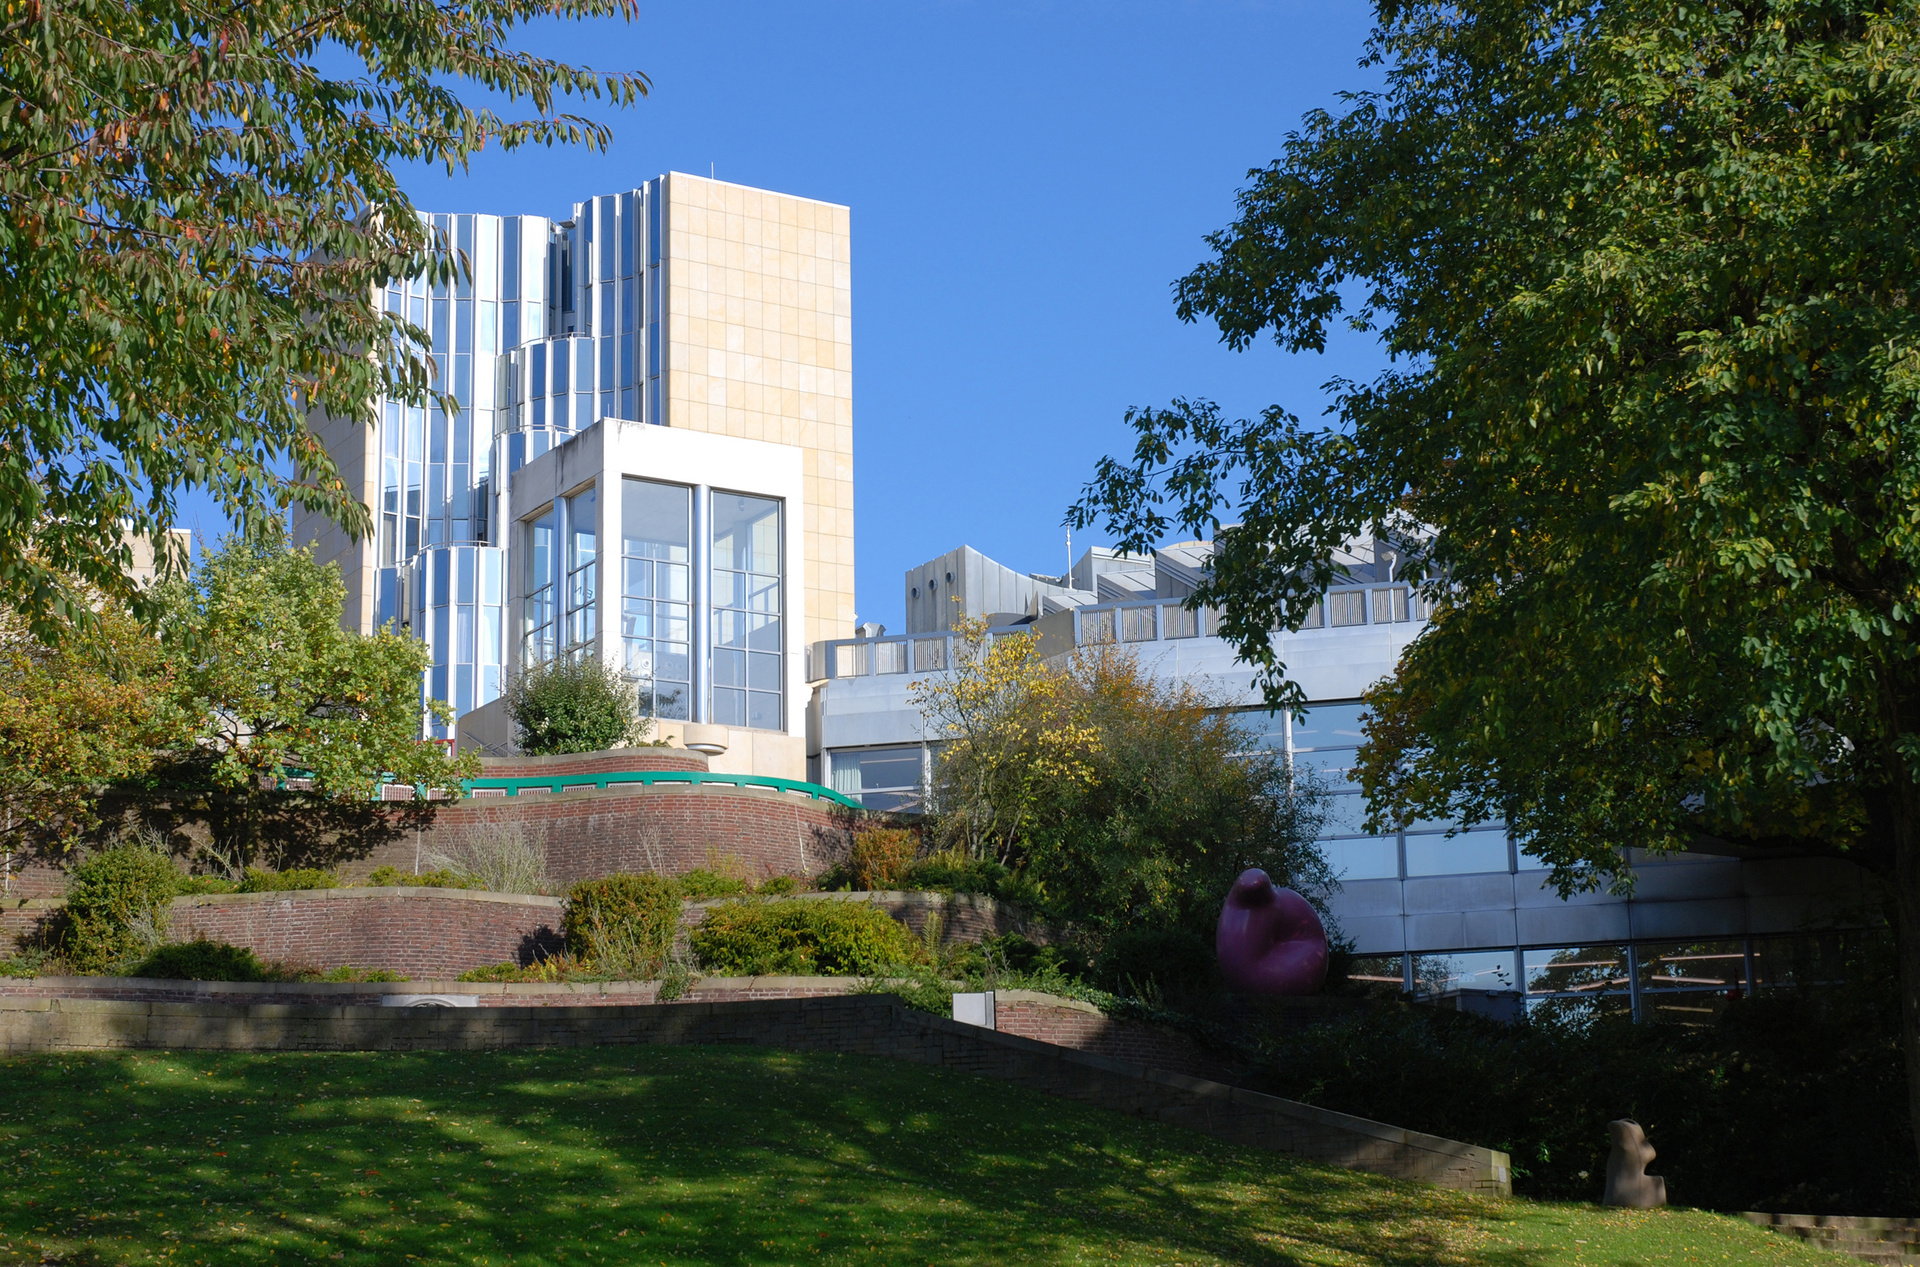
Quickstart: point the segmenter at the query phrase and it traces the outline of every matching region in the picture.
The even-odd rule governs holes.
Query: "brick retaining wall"
[[[559,950],[560,902],[555,898],[431,888],[372,887],[243,894],[193,895],[174,899],[169,934],[178,941],[202,937],[252,949],[261,959],[327,970],[343,966],[392,970],[413,977],[453,977],[472,968],[509,961],[524,963]]]
[[[531,843],[544,848],[548,873],[557,886],[617,872],[658,872],[675,876],[700,867],[736,867],[755,881],[774,875],[817,876],[848,853],[854,816],[838,804],[778,790],[718,784],[678,785],[617,784],[611,787],[448,802],[440,806],[433,825],[413,839],[392,841],[342,871],[350,878],[360,878],[382,864],[408,870],[434,852],[453,854],[479,834],[517,827]]]
[[[995,1027],[998,1031],[1109,1058],[1211,1080],[1234,1083],[1244,1080],[1245,1070],[1232,1061],[1210,1051],[1186,1035],[1158,1024],[1110,1018],[1089,1004],[1033,991],[995,991]]]
[[[908,1010],[888,996],[856,996],[642,1006],[443,1008],[276,1006],[0,997],[0,1052],[94,1049],[343,1050],[455,1050],[659,1043],[734,1043],[879,1056],[962,1070],[1074,1100],[1192,1129],[1238,1144],[1463,1190],[1510,1196],[1510,1162],[1505,1154],[1213,1082],[995,1032]]]
[[[169,936],[181,941],[202,937],[252,949],[263,960],[327,970],[343,966],[394,970],[412,977],[453,977],[469,969],[505,962],[525,963],[560,950],[560,899],[429,887],[358,887],[249,894],[192,895],[173,900]],[[801,900],[869,902],[880,906],[919,936],[934,913],[941,915],[943,945],[1017,930],[1044,944],[1052,931],[1024,918],[1018,910],[983,896],[912,892],[795,894]],[[58,898],[0,902],[0,954],[5,952],[62,904]],[[694,928],[716,901],[689,903],[682,924]]]

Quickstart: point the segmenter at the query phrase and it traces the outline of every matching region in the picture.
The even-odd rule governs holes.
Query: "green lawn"
[[[1733,1220],[1692,1212],[1633,1213],[1480,1199],[1304,1164],[955,1073],[874,1059],[717,1047],[409,1054],[88,1053],[0,1060],[0,1261],[91,1263],[671,1264],[748,1263],[1360,1263],[1536,1265],[1734,1262],[1832,1267],[1835,1258]]]

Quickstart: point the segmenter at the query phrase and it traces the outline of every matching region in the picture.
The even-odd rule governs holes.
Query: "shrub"
[[[153,950],[128,970],[128,975],[148,978],[211,981],[254,982],[274,980],[277,976],[251,949],[203,939],[197,939],[191,942],[163,945]]]
[[[904,927],[879,908],[863,902],[790,900],[766,902],[729,902],[713,909],[690,936],[693,950],[704,968],[733,975],[872,975],[916,958],[917,946]]]
[[[915,856],[917,845],[915,833],[908,829],[869,827],[855,833],[848,862],[851,878],[857,890],[892,890],[900,888]]]
[[[540,959],[528,965],[506,962],[471,969],[460,974],[456,979],[462,982],[541,983],[587,980],[600,981],[609,979],[609,973],[594,962],[563,954]]]
[[[642,740],[651,722],[640,716],[638,686],[611,672],[596,655],[562,658],[533,665],[512,679],[505,694],[505,707],[516,729],[520,750],[532,756],[596,751]]]
[[[340,886],[339,877],[332,871],[310,868],[306,868],[275,872],[257,868],[248,868],[235,891],[243,893],[328,889]]]
[[[749,887],[744,879],[709,868],[696,868],[676,878],[675,883],[681,896],[697,900],[740,895],[749,891]]]
[[[945,850],[915,861],[905,868],[902,878],[903,887],[916,890],[983,894],[997,896],[1001,885],[1013,874],[1007,867],[991,859],[972,857],[959,850]]]
[[[667,960],[677,929],[680,909],[678,892],[673,882],[654,875],[618,874],[576,883],[568,892],[563,911],[562,930],[569,953],[632,979],[654,979]]]
[[[209,875],[182,876],[178,882],[177,893],[181,895],[216,894],[232,893],[236,891],[237,883],[229,878]]]
[[[288,979],[296,981],[308,981],[366,983],[401,982],[411,980],[405,975],[388,969],[363,969],[348,965],[341,965],[323,972],[304,970],[291,974]]]
[[[66,963],[43,946],[25,946],[17,949],[12,957],[0,959],[0,978],[29,978],[45,975],[66,975]]]
[[[1019,932],[1010,932],[1003,935],[986,937],[977,943],[962,943],[951,948],[947,953],[949,975],[971,981],[990,982],[1001,978],[1054,977],[1080,979],[1089,975],[1089,967],[1084,957],[1073,946],[1035,943]]]
[[[1217,979],[1214,954],[1199,936],[1186,930],[1149,929],[1126,930],[1111,937],[1101,951],[1095,966],[1095,980],[1101,987],[1121,995],[1151,999],[1164,995],[1184,997],[1215,992]]]
[[[800,892],[800,882],[792,875],[780,875],[771,877],[761,883],[754,891],[758,896],[787,896]]]
[[[418,873],[406,872],[390,865],[382,865],[369,872],[368,880],[371,885],[383,887],[436,887],[462,889],[473,887],[462,877],[449,870],[444,869]]]
[[[534,843],[520,824],[497,824],[477,827],[463,843],[450,852],[432,852],[428,860],[432,866],[459,878],[459,886],[494,892],[524,894],[546,894],[552,891],[547,874],[544,849]]]
[[[1899,1035],[1899,1001],[1890,983],[1879,998],[1849,997],[1848,990],[1767,993],[1726,1003],[1718,1019],[1702,1024],[1634,1023],[1625,1015],[1541,1016],[1511,1025],[1431,1007],[1381,1005],[1340,1020],[1277,1034],[1264,1052],[1267,1090],[1316,1105],[1507,1151],[1512,1159],[1517,1193],[1541,1200],[1596,1200],[1601,1194],[1609,1145],[1605,1122],[1630,1116],[1645,1126],[1673,1201],[1707,1209],[1834,1213],[1911,1208],[1917,1180]]]
[[[177,893],[183,877],[171,857],[143,844],[125,843],[100,851],[76,867],[70,877],[64,906],[53,939],[57,948],[79,972],[102,972],[158,943],[164,934],[170,901]]]

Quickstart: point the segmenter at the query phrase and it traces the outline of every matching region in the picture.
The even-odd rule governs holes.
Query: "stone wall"
[[[443,1008],[272,1006],[0,996],[0,1050],[9,1053],[122,1048],[252,1050],[438,1050],[672,1043],[734,1043],[869,1055],[957,1069],[1073,1100],[1189,1128],[1241,1145],[1468,1191],[1511,1195],[1510,1165],[1505,1154],[1209,1081],[983,1029],[909,1010],[889,996],[854,996],[640,1006]]]
[[[328,969],[347,966],[393,970],[411,977],[453,977],[474,967],[510,961],[523,963],[560,950],[560,901],[554,898],[443,889],[373,887],[244,894],[196,895],[173,900],[170,936],[177,940],[207,939],[250,948],[264,961]]]

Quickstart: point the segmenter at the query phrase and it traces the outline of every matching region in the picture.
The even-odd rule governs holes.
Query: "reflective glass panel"
[[[629,477],[622,482],[622,639],[625,671],[639,684],[642,710],[649,716],[674,720],[690,720],[692,695],[689,631],[685,604],[692,531],[692,489]]]

